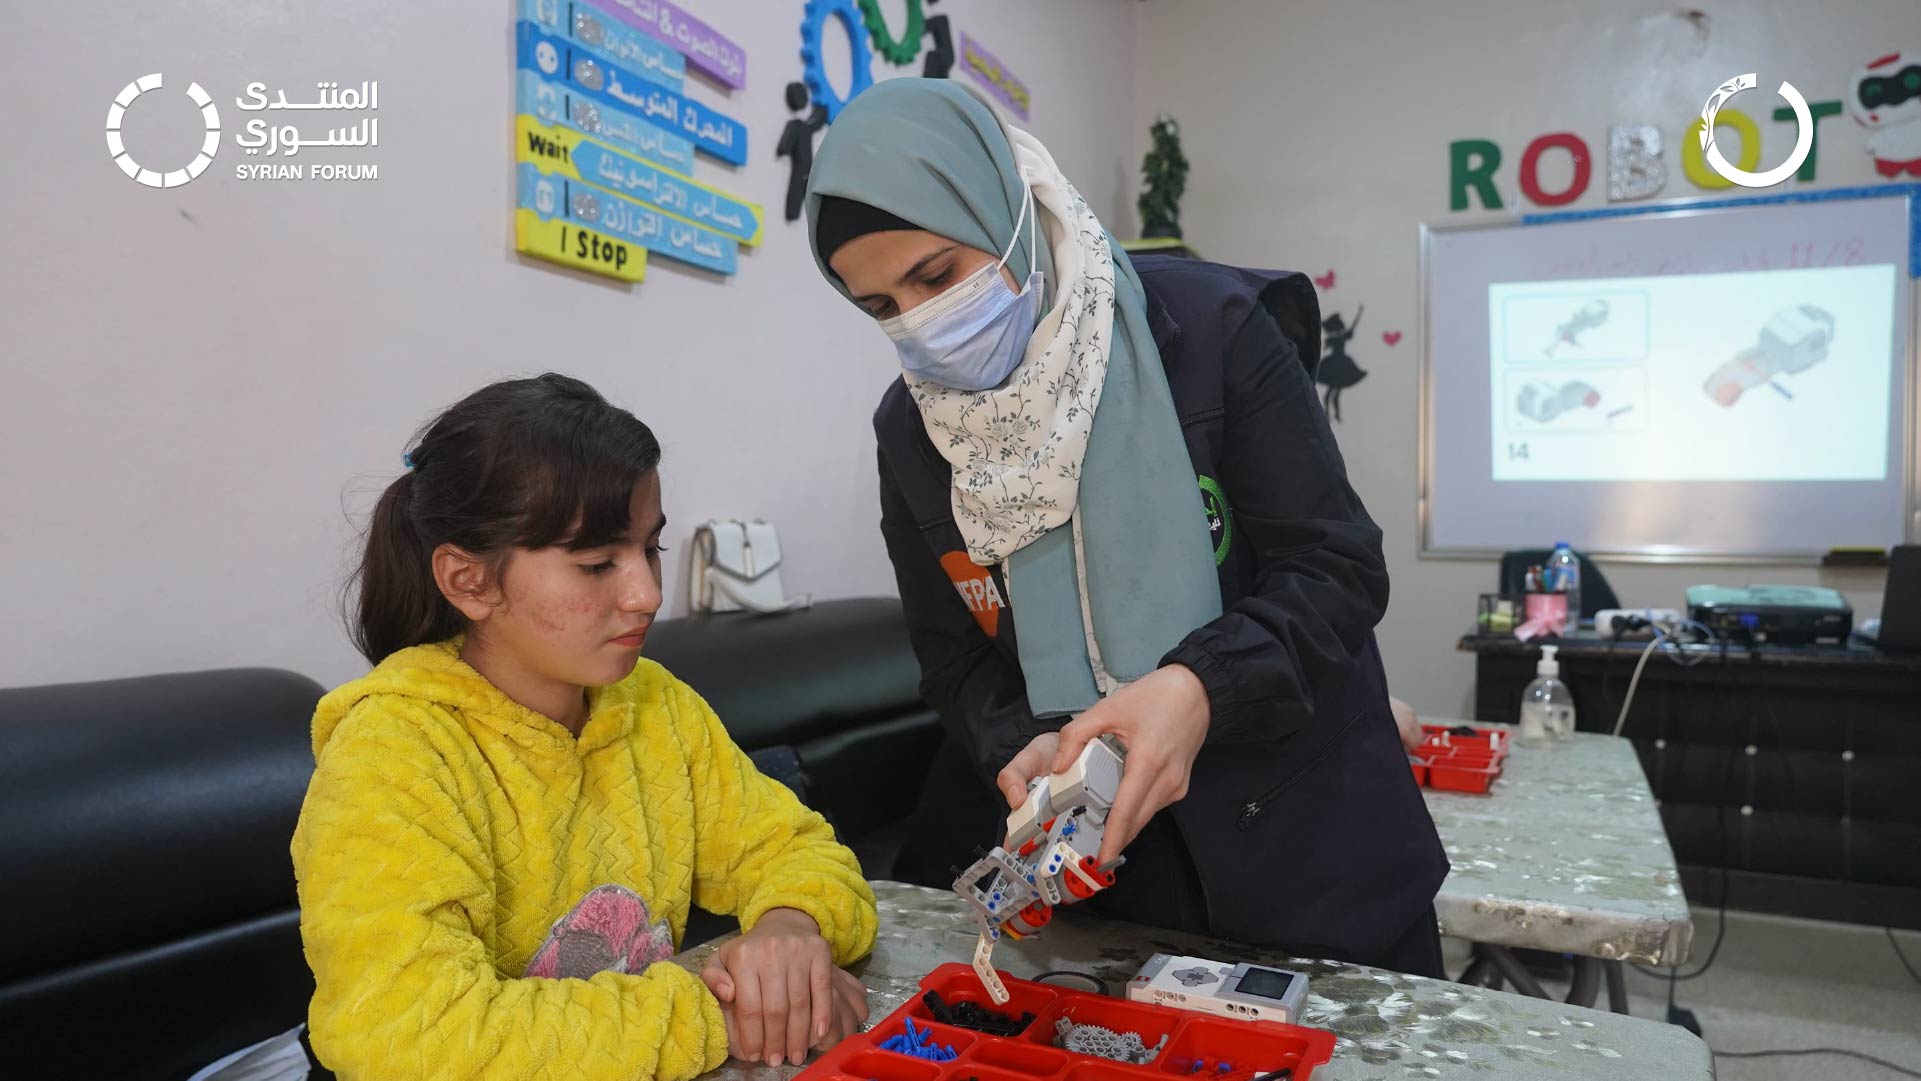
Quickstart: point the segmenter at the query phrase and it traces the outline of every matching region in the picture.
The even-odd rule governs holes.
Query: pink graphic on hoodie
[[[637,894],[625,888],[609,884],[594,888],[563,918],[555,922],[548,937],[530,960],[525,973],[527,977],[587,978],[598,972],[640,973],[649,965],[672,957],[675,949],[670,925],[664,919],[649,923],[649,908]]]

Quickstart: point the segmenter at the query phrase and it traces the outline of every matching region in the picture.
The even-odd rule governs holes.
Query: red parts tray
[[[822,1054],[795,1081],[1177,1081],[1247,1081],[1283,1068],[1291,1070],[1291,1081],[1303,1081],[1331,1057],[1336,1036],[1323,1030],[1269,1021],[1239,1021],[1002,976],[1012,999],[995,1007],[970,965],[950,963],[938,967],[920,981],[920,992],[883,1020]],[[1139,1035],[1149,1048],[1168,1036],[1165,1047],[1151,1064],[1137,1065],[1069,1052],[1054,1046],[1056,1021],[1061,1018]],[[1016,1037],[1002,1037],[936,1023],[922,995],[932,989],[950,1006],[969,1001],[1015,1017],[1032,1012],[1036,1018]],[[880,1047],[891,1038],[905,1033],[909,1018],[929,1046],[954,1049],[958,1057],[937,1063]]]
[[[1437,789],[1473,793],[1487,793],[1502,770],[1508,751],[1509,734],[1498,730],[1474,729],[1472,734],[1462,734],[1450,726],[1423,725],[1425,737],[1419,748],[1409,755],[1410,767],[1418,783]]]

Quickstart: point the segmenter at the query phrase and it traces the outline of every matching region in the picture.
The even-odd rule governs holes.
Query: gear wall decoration
[[[904,34],[898,39],[894,38],[888,28],[878,0],[858,0],[875,51],[893,65],[905,65],[911,63],[919,54],[925,31],[925,18],[922,0],[906,0],[907,18]]]
[[[803,80],[814,102],[827,110],[827,121],[831,124],[848,102],[872,85],[871,55],[855,0],[807,0],[801,25]],[[850,78],[848,92],[843,98],[826,78],[822,37],[828,17],[838,18],[846,31],[850,45]]]

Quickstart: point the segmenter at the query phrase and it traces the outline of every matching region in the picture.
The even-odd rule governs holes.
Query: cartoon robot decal
[[[1879,175],[1889,179],[1905,173],[1921,178],[1921,56],[1903,60],[1904,53],[1896,52],[1877,58],[1855,72],[1847,97],[1848,109],[1855,120],[1870,132],[1866,145]]]

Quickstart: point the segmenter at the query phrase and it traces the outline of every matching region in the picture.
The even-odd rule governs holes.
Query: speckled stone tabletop
[[[1435,901],[1442,933],[1479,942],[1657,964],[1679,964],[1689,956],[1694,930],[1678,872],[1649,784],[1628,740],[1594,733],[1575,733],[1571,739],[1540,748],[1513,746],[1502,775],[1486,796],[1423,789],[1453,868]],[[1509,725],[1475,725],[1511,731]],[[1430,724],[1468,723],[1428,720]]]
[[[1707,1045],[1679,1027],[1552,1002],[1341,963],[1296,960],[1272,951],[1086,917],[1066,907],[1039,937],[997,946],[996,967],[1027,979],[1049,969],[1068,969],[1095,974],[1117,992],[1152,952],[1166,952],[1276,964],[1306,972],[1312,981],[1303,1023],[1337,1033],[1333,1060],[1313,1075],[1328,1081],[1485,1076],[1489,1077],[1678,1081],[1714,1076]],[[919,979],[941,963],[970,961],[976,935],[963,903],[953,893],[876,881],[881,933],[874,954],[851,968],[869,986],[871,1017],[877,1022],[917,992]],[[703,1081],[789,1081],[801,1068],[751,1066],[731,1060]],[[697,972],[717,942],[680,953],[676,961]]]

